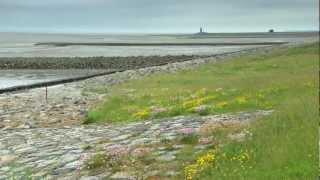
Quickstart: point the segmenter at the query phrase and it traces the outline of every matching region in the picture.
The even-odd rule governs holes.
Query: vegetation
[[[314,44],[300,47],[285,49],[279,49],[272,53],[267,55],[260,54],[242,57],[223,63],[207,65],[197,69],[185,71],[174,74],[162,74],[127,83],[114,87],[105,102],[90,112],[86,123],[93,123],[141,121],[145,119],[167,117],[182,115],[201,115],[243,111],[251,111],[265,109],[275,110],[271,116],[260,119],[247,127],[252,137],[242,142],[231,141],[228,137],[228,129],[211,132],[220,142],[224,142],[224,146],[219,146],[195,157],[192,148],[194,141],[192,135],[181,141],[190,144],[184,152],[178,156],[181,163],[181,171],[185,172],[184,177],[188,179],[315,179],[318,171],[318,138],[318,93],[317,89],[319,85],[318,72],[319,44]]]

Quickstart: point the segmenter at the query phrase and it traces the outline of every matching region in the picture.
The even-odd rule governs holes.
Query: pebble
[[[131,176],[129,172],[118,172],[116,173],[110,177],[110,179],[117,180],[135,180],[135,179],[132,175]]]

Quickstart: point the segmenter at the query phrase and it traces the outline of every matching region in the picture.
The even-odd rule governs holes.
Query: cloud
[[[271,26],[281,29],[318,29],[318,18],[317,14],[319,1],[315,0],[163,0],[159,1],[151,0],[0,0],[0,19],[1,25],[0,30],[26,29],[43,30],[47,29],[47,31],[58,30],[99,31],[103,32],[122,31],[147,31],[160,32],[193,31],[200,26],[205,26],[213,31],[265,29]]]

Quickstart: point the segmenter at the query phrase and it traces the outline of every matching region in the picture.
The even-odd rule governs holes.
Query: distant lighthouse
[[[207,34],[206,31],[205,33],[202,27],[200,27],[200,31],[196,34],[199,35],[203,35]]]

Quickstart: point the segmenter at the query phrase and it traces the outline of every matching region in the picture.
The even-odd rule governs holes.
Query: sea
[[[250,45],[214,46],[190,46],[186,45],[172,46],[89,46],[79,45],[65,46],[35,45],[38,43],[62,42],[75,43],[181,43],[243,43],[282,42],[299,43],[312,40],[317,39],[317,32],[311,32],[269,33],[223,33],[202,35],[188,34],[58,34],[36,33],[22,33],[0,32],[0,57],[75,57],[104,56],[108,57],[119,56],[123,57],[134,56],[163,56],[170,55],[174,56],[181,55],[214,55],[229,52],[233,52],[246,49],[258,47]],[[0,70],[0,89],[23,85],[62,79],[96,73],[96,71],[84,70],[13,70]]]

